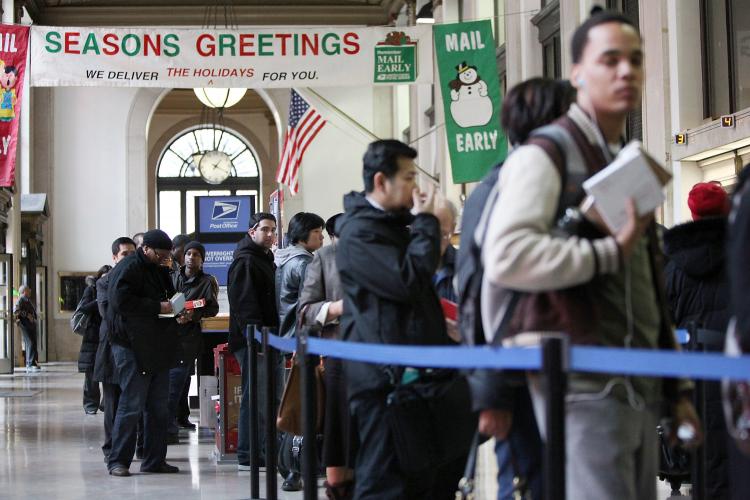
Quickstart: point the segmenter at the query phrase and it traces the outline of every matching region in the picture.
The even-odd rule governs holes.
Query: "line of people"
[[[180,402],[185,402],[191,369],[202,346],[201,319],[218,314],[218,283],[214,277],[202,271],[205,254],[205,246],[182,235],[172,240],[162,230],[151,230],[133,237],[119,237],[112,244],[112,266],[103,266],[89,282],[79,308],[89,317],[79,356],[79,371],[84,372],[84,409],[88,415],[103,407],[105,439],[102,449],[109,473],[114,476],[127,477],[134,457],[141,460],[140,472],[159,473],[175,473],[180,470],[166,462],[167,445],[179,443],[178,428],[196,429],[188,420],[189,410],[179,410]],[[181,292],[188,301],[204,299],[205,306],[173,314],[170,300],[176,292]],[[99,400],[99,383],[102,383],[103,401]]]
[[[249,396],[246,325],[273,327],[287,338],[310,326],[329,339],[398,345],[492,344],[510,346],[538,344],[545,336],[566,332],[572,343],[643,349],[678,349],[672,327],[693,318],[722,330],[727,313],[714,325],[699,297],[716,299],[719,291],[699,295],[706,279],[693,273],[678,251],[687,229],[678,227],[666,233],[668,265],[666,275],[659,229],[652,214],[639,215],[631,202],[626,224],[613,235],[598,218],[577,210],[584,197],[583,181],[610,163],[624,145],[623,131],[629,114],[641,103],[644,49],[636,27],[626,16],[598,11],[573,33],[571,83],[535,78],[513,87],[504,98],[501,123],[514,147],[504,164],[496,166],[465,202],[459,251],[450,245],[458,217],[454,206],[417,187],[416,150],[397,140],[379,140],[369,145],[362,161],[363,191],[344,196],[344,212],[327,220],[303,211],[290,219],[286,245],[274,253],[278,221],[271,213],[253,213],[249,230],[237,246],[227,277],[230,312],[229,346],[242,368],[242,390],[237,453],[240,471],[250,469]],[[104,449],[111,475],[127,476],[136,446],[137,424],[143,413],[143,472],[178,472],[165,461],[168,432],[175,430],[177,408],[200,337],[199,317],[217,313],[218,305],[175,319],[158,317],[170,313],[169,299],[176,289],[216,302],[216,281],[199,271],[206,253],[198,242],[183,243],[186,264],[170,274],[166,264],[176,243],[160,230],[145,232],[142,247],[123,237],[112,245],[114,268],[96,281],[96,301],[102,319],[92,379],[105,382],[105,422],[110,443]],[[323,464],[326,468],[326,493],[330,499],[453,498],[470,449],[467,441],[421,470],[403,460],[414,448],[395,397],[400,389],[462,378],[455,372],[345,362],[325,358],[326,401],[323,429]],[[700,444],[702,426],[690,401],[691,381],[574,372],[566,402],[566,494],[571,499],[655,500],[659,460],[656,427],[663,414],[693,431],[692,445]],[[466,417],[483,435],[497,438],[499,500],[520,494],[542,499],[542,456],[546,433],[540,381],[534,374],[477,370],[468,374]],[[689,201],[713,239],[721,237],[729,204],[714,187],[699,186]],[[716,498],[748,494],[740,482],[737,487],[716,486]],[[440,299],[458,303],[459,321],[446,320]],[[459,429],[465,421],[436,429],[435,442]],[[299,470],[284,479],[283,489],[300,488]],[[727,439],[709,426],[707,440]],[[261,435],[261,461],[277,460],[267,455]],[[261,426],[275,417],[260,410]],[[266,398],[264,380],[259,380],[261,402]],[[323,247],[323,230],[329,234],[332,243]],[[743,301],[728,293],[735,307]],[[735,225],[746,219],[740,209]]]

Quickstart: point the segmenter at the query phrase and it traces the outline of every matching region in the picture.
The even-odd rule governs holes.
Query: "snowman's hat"
[[[465,61],[456,66],[456,71],[457,69],[458,74],[460,74],[472,68],[473,67],[469,66]]]

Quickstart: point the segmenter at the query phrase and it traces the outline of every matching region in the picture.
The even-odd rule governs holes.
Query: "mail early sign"
[[[474,182],[480,180],[492,166],[503,160],[507,153],[507,142],[500,126],[500,115],[501,99],[492,29],[490,20],[438,25],[434,26],[434,39],[445,117],[445,127],[451,162],[454,183]]]

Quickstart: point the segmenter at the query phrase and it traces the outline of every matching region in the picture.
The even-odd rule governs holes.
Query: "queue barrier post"
[[[543,388],[546,400],[546,427],[547,439],[544,458],[544,499],[549,500],[565,500],[566,496],[565,487],[565,475],[566,471],[565,462],[566,451],[565,446],[565,395],[567,388],[567,339],[563,337],[552,337],[544,340],[542,346],[542,374]]]
[[[317,462],[316,437],[316,402],[315,379],[316,356],[308,355],[308,338],[310,330],[306,329],[297,333],[297,358],[300,365],[300,378],[302,402],[302,415],[304,444],[302,448],[302,471],[305,500],[318,500],[317,473],[318,467]]]
[[[266,326],[261,329],[262,335],[262,350],[265,361],[266,399],[265,405],[266,413],[266,427],[265,431],[266,435],[265,443],[266,471],[266,500],[277,500],[277,473],[276,458],[277,454],[276,445],[277,441],[276,420],[276,393],[275,382],[277,366],[275,351],[269,344],[269,330]]]
[[[258,353],[257,342],[254,335],[258,325],[252,324],[246,326],[247,353],[248,359],[248,373],[246,375],[249,386],[249,426],[250,460],[250,499],[260,499],[260,450],[259,427],[259,409],[258,405],[259,401],[258,384]]]

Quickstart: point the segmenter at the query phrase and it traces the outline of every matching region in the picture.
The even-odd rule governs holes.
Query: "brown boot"
[[[326,495],[329,500],[350,500],[353,498],[354,490],[354,480],[349,480],[344,482],[332,485],[325,481],[324,484]]]

